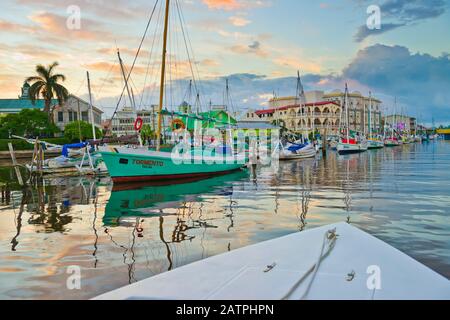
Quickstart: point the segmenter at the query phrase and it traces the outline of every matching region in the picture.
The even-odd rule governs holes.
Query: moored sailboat
[[[384,148],[384,145],[383,141],[379,139],[379,135],[373,135],[372,118],[372,96],[371,92],[369,93],[370,99],[369,110],[368,114],[369,132],[369,136],[367,140],[368,148],[369,149],[380,149]]]
[[[344,133],[341,137],[337,146],[337,152],[342,155],[345,154],[358,153],[367,151],[368,147],[367,142],[364,137],[350,130],[349,125],[349,120],[348,97],[348,87],[346,83],[345,94],[345,104],[344,102],[345,110],[345,129]]]
[[[147,147],[129,147],[125,146],[112,148],[108,151],[103,150],[101,153],[113,181],[117,183],[140,181],[174,180],[197,177],[208,177],[216,175],[236,171],[243,167],[245,163],[245,155],[238,155],[228,152],[221,154],[206,151],[204,148],[193,147],[189,145],[182,145],[175,146],[171,152],[161,151],[162,122],[164,98],[165,98],[166,70],[167,47],[168,41],[170,0],[166,0],[165,5],[165,10],[162,55],[161,73],[158,112],[157,130],[156,134],[157,140],[157,144],[156,151],[151,150]]]

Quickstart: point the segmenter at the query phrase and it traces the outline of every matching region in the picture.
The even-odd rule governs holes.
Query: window
[[[78,121],[78,113],[77,112],[73,112],[73,119],[74,121]]]
[[[89,122],[88,112],[87,111],[83,111],[82,114],[82,121]]]
[[[58,112],[58,122],[63,122],[64,121],[63,112]]]
[[[73,114],[75,114],[71,111],[68,112],[69,116],[69,122],[72,122],[73,120]]]

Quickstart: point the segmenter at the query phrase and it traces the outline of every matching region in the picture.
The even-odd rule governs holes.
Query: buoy
[[[134,127],[136,131],[140,131],[142,129],[143,125],[143,123],[144,123],[142,118],[138,117],[135,122]]]

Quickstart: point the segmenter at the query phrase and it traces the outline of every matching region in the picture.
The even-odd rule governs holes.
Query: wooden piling
[[[15,155],[13,146],[11,142],[8,143],[8,144],[10,155],[11,155],[12,163],[14,167],[17,179],[20,185],[20,186],[24,186],[24,183],[21,174],[20,169],[17,162]]]

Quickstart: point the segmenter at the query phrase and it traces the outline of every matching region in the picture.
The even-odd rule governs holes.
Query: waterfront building
[[[275,109],[293,105],[299,104],[299,97],[292,96],[289,96],[285,97],[275,97],[269,100],[268,105],[268,109]],[[315,103],[323,101],[324,93],[324,91],[307,91],[305,92],[305,96],[304,98],[306,103]]]
[[[343,111],[344,99],[345,94],[337,90],[326,95],[323,91],[313,91],[305,92],[305,96],[306,104],[300,109],[299,97],[280,97],[269,100],[269,108],[262,110],[248,110],[243,120],[248,121],[258,121],[277,122],[291,131],[296,133],[317,130],[323,134],[326,130],[328,135],[338,135],[341,119],[341,111]],[[349,110],[350,126],[352,130],[356,130],[364,132],[368,132],[370,118],[373,130],[379,130],[382,128],[381,119],[381,101],[375,98],[365,97],[358,92],[354,92],[349,95]],[[372,104],[372,111],[369,119],[369,108],[371,102]]]
[[[383,122],[385,126],[391,127],[393,126],[397,129],[401,131],[405,131],[415,133],[416,126],[417,120],[416,122],[416,118],[405,115],[388,115],[383,118]]]
[[[360,92],[356,91],[348,94],[349,120],[350,129],[353,130],[363,132],[368,132],[369,124],[369,108],[371,103],[372,111],[370,116],[372,129],[376,131],[381,131],[382,127],[382,114],[381,109],[382,101],[374,97],[363,96]],[[336,90],[323,96],[323,101],[332,101],[342,106],[344,106],[345,93],[339,90]]]
[[[157,106],[153,105],[148,109],[144,109],[136,111],[133,108],[125,107],[117,112],[112,120],[109,125],[110,127],[110,131],[112,135],[118,137],[132,135],[136,134],[135,124],[137,117],[142,119],[144,125],[148,125],[152,128],[156,128],[156,122],[155,111],[157,108]]]
[[[323,134],[326,130],[328,135],[337,135],[339,130],[341,110],[341,106],[334,102],[324,101],[317,101],[319,102],[308,103],[301,105],[299,104],[289,105],[277,108],[253,111],[249,111],[247,117],[246,121],[263,121],[285,127],[287,129],[292,132],[299,133],[312,132],[310,131],[317,130]]]
[[[443,135],[444,139],[446,140],[450,140],[450,126],[446,127],[448,128],[443,128],[437,129],[437,134]]]
[[[74,95],[70,94],[67,100],[63,105],[59,105],[58,99],[52,99],[51,103],[51,107],[53,110],[53,117],[54,123],[58,126],[60,130],[64,131],[66,125],[75,121],[80,120],[91,123],[90,110],[89,103]],[[45,105],[44,100],[40,99],[36,100],[34,105],[29,98],[29,90],[30,86],[28,83],[24,83],[21,89],[21,94],[15,99],[0,99],[0,114],[14,114],[27,109],[38,109],[43,110]],[[102,128],[102,117],[103,111],[93,105],[94,125],[100,129]]]

